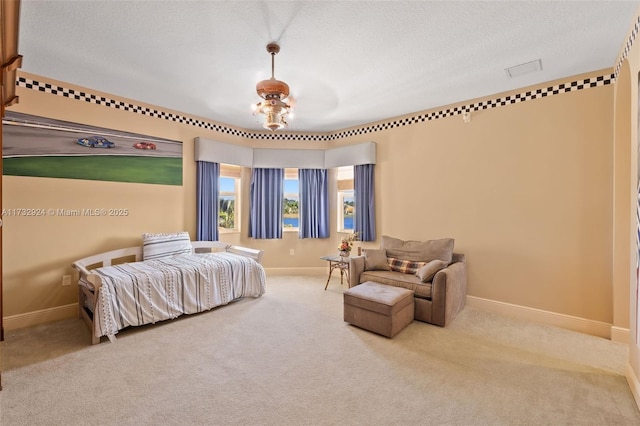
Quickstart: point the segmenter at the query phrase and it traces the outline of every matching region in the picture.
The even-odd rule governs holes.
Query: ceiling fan
[[[275,79],[274,74],[274,60],[275,56],[280,50],[280,46],[275,42],[271,42],[266,47],[267,52],[271,55],[271,78],[257,83],[256,88],[256,92],[263,100],[253,105],[254,115],[259,114],[264,114],[264,119],[263,128],[273,131],[288,127],[287,117],[291,118],[294,100],[290,93],[289,87],[285,82]]]

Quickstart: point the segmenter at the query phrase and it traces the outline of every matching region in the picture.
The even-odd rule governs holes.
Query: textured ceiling
[[[288,83],[296,100],[295,118],[291,121],[289,131],[322,132],[336,130],[613,66],[640,3],[636,1],[303,1],[44,1],[22,0],[19,49],[24,58],[24,71],[247,129],[262,129],[257,117],[252,116],[250,105],[258,101],[254,84],[270,76],[270,57],[264,48],[269,41],[279,41],[282,50],[275,58],[275,77]],[[504,69],[541,58],[543,71],[508,79]]]

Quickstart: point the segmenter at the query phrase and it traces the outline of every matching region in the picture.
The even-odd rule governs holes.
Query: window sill
[[[228,229],[220,229],[219,227],[219,234],[239,234],[240,232],[240,230],[238,229],[232,229],[234,230]]]

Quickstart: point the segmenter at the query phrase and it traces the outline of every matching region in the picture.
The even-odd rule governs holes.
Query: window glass
[[[218,224],[220,233],[229,232],[240,232],[240,166],[221,165],[219,184],[219,211]]]
[[[284,185],[283,222],[283,228],[287,231],[298,231],[299,223],[299,189],[298,172],[297,168],[287,168],[285,171]]]
[[[337,182],[337,194],[338,198],[337,203],[337,222],[338,232],[352,232],[354,229],[354,218],[355,212],[353,174],[353,166],[338,167]]]

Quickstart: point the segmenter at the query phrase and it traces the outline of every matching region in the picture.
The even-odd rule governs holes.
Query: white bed
[[[244,297],[258,297],[265,293],[265,272],[261,265],[262,251],[210,241],[184,241],[184,234],[181,249],[172,255],[150,256],[146,242],[142,246],[111,251],[80,259],[72,264],[78,272],[80,317],[86,321],[92,333],[92,344],[99,343],[102,336],[106,336],[113,342],[118,331],[127,327],[155,323],[183,315],[206,311]]]

